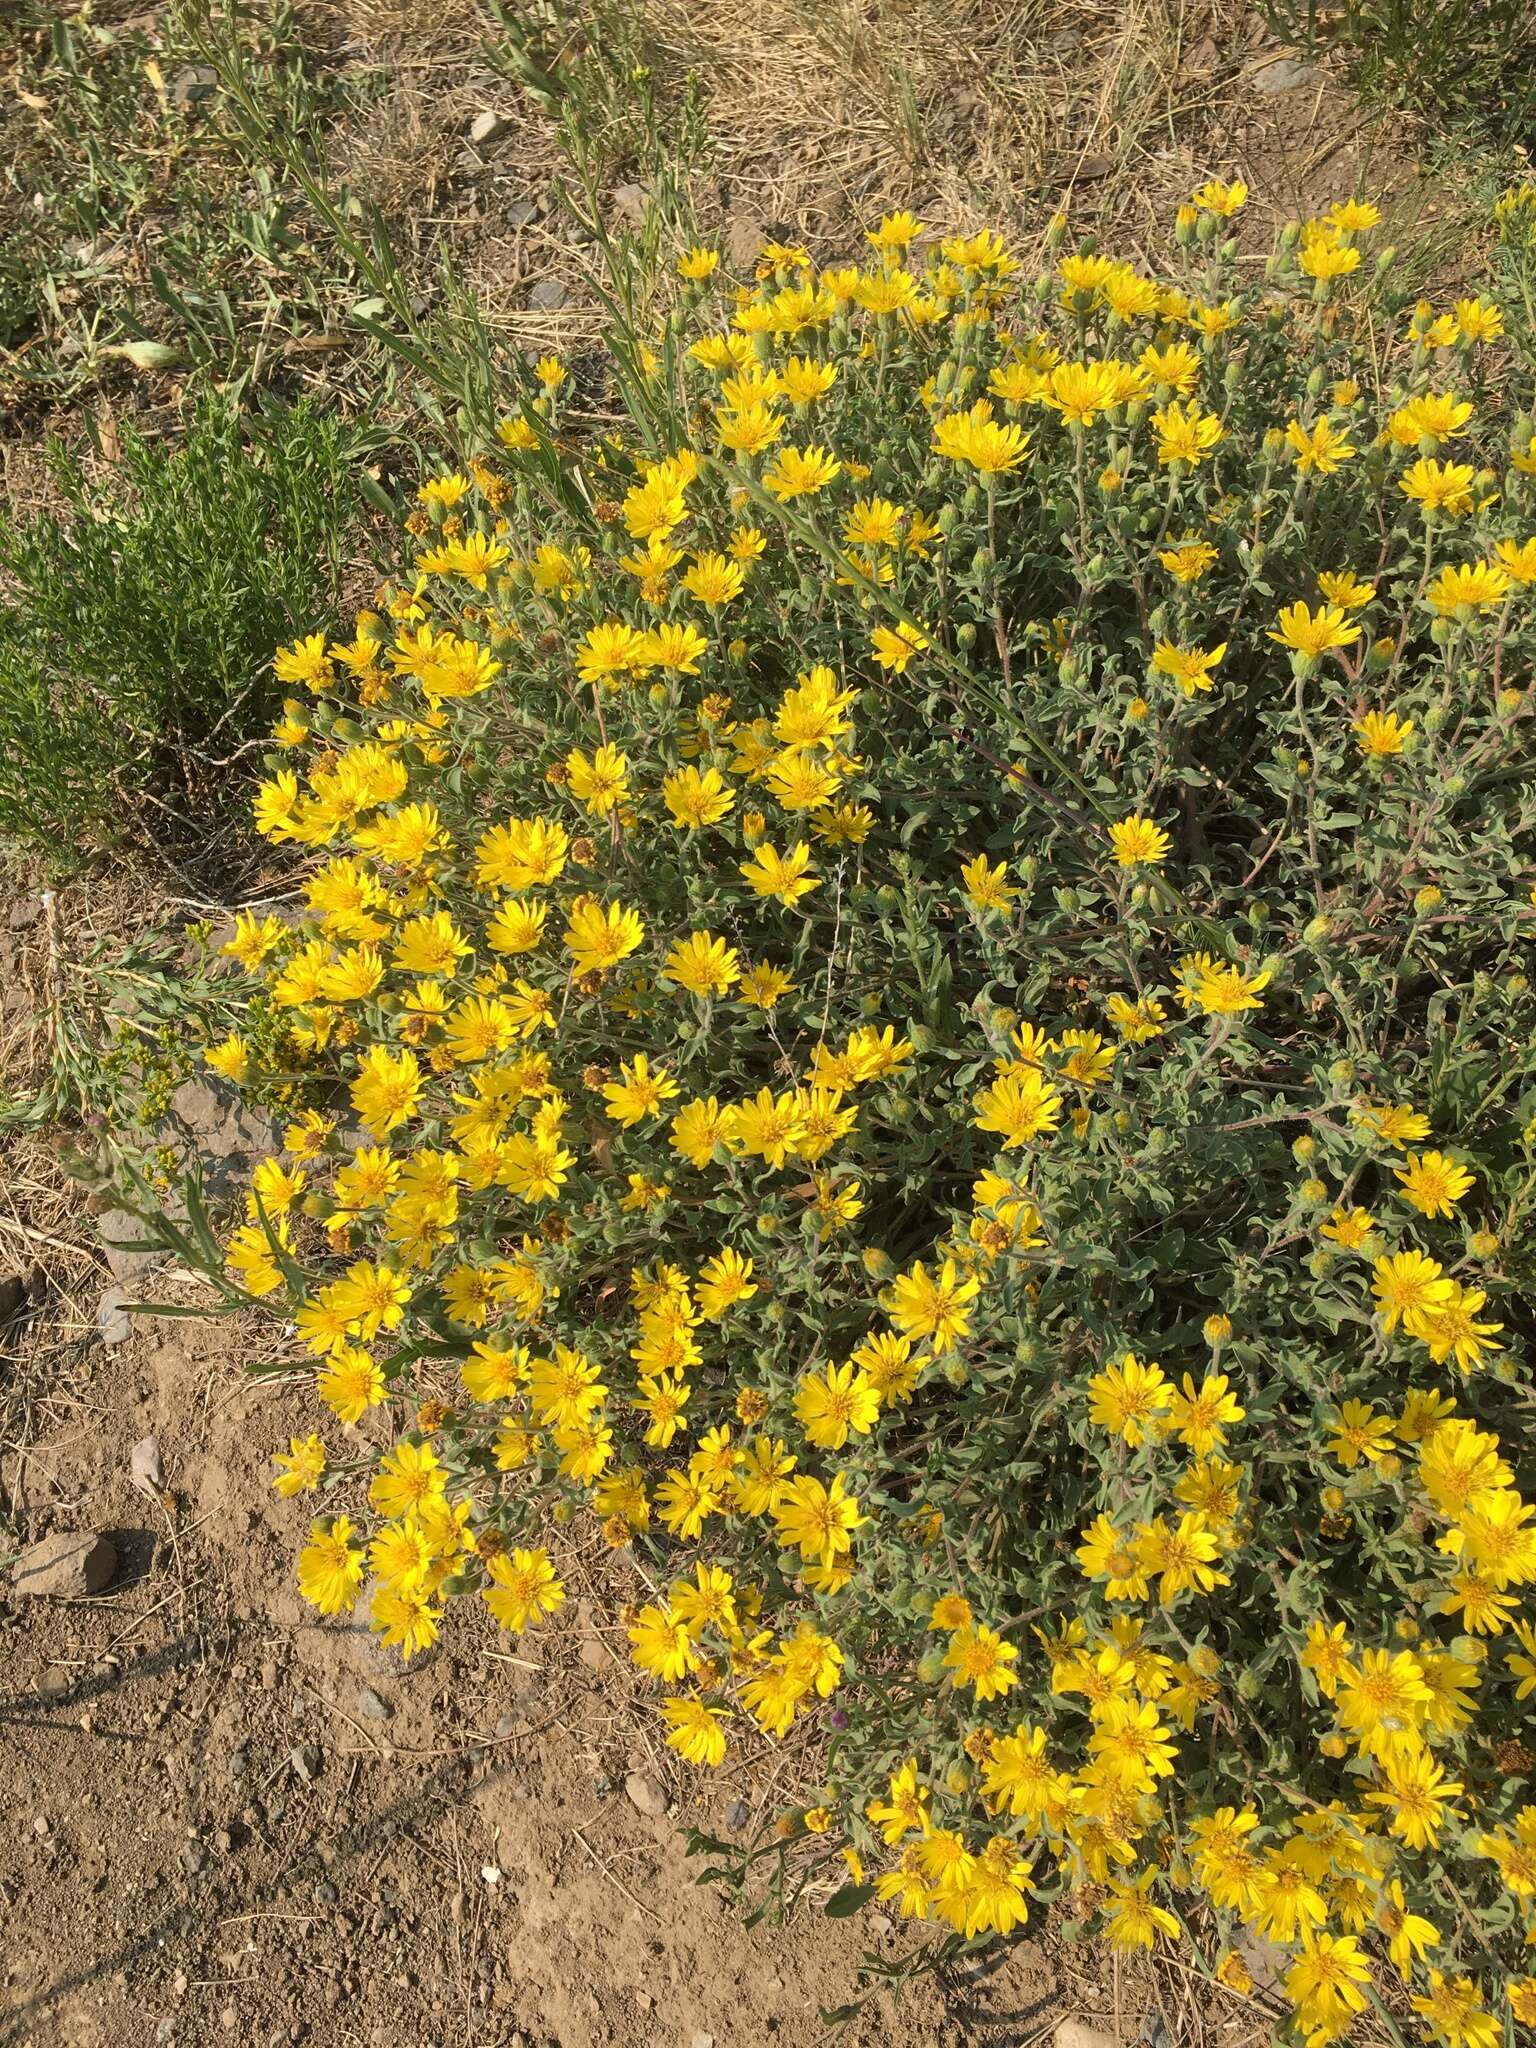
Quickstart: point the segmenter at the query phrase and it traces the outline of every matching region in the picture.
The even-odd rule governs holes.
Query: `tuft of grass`
[[[1536,81],[1529,0],[1341,0],[1262,0],[1264,16],[1278,35],[1312,52],[1332,51],[1340,57],[1352,84],[1367,100],[1406,111],[1460,141],[1529,148],[1536,143]]]
[[[308,401],[245,418],[226,396],[201,401],[181,445],[167,450],[125,426],[117,465],[91,468],[56,443],[50,456],[59,509],[0,520],[0,835],[40,850],[57,870],[144,828],[136,813],[147,804],[163,837],[218,815],[232,760],[274,717],[283,697],[271,671],[273,647],[337,602],[363,504],[360,462],[374,440]]]

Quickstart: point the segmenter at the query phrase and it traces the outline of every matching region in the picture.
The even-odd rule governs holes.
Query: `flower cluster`
[[[281,1462],[280,1491],[329,1496],[298,1565],[303,1592],[325,1614],[368,1596],[372,1626],[410,1652],[463,1594],[517,1631],[559,1608],[550,1522],[584,1525],[643,1560],[657,1593],[625,1618],[674,1751],[702,1768],[814,1739],[826,1783],[784,1831],[905,1914],[975,1938],[1068,1889],[1122,1948],[1215,1933],[1223,1981],[1242,1990],[1239,1929],[1279,1944],[1300,2031],[1320,2045],[1381,1996],[1448,2048],[1484,2048],[1536,2010],[1518,1955],[1536,1893],[1536,1808],[1522,1702],[1536,1687],[1536,1537],[1521,1481],[1536,1123],[1529,711],[1536,624],[1536,429],[1511,404],[1501,301],[1406,302],[1363,200],[1285,230],[1267,266],[1241,268],[1228,225],[1247,193],[1213,183],[1180,214],[1165,276],[1052,236],[1054,268],[1026,280],[995,233],[929,242],[910,215],[884,220],[862,262],[829,269],[776,244],[740,284],[699,248],[645,330],[613,336],[630,428],[585,444],[565,424],[566,370],[543,359],[486,457],[421,489],[415,573],[340,639],[318,631],[279,656],[289,702],[255,816],[308,860],[298,924],[245,912],[226,950],[244,973],[244,1024],[207,1054],[216,1070],[288,1108],[283,1152],[257,1167],[227,1269],[294,1320],[323,1423]]]

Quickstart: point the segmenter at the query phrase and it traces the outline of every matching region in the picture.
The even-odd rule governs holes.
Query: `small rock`
[[[627,1797],[638,1810],[654,1817],[664,1817],[669,1809],[666,1791],[652,1775],[632,1770],[626,1777],[624,1787]]]
[[[295,1775],[306,1784],[311,1784],[320,1773],[323,1760],[318,1750],[311,1746],[298,1746],[290,1754],[289,1763]]]
[[[614,210],[620,219],[631,225],[638,226],[643,223],[649,198],[644,187],[636,183],[627,183],[616,188],[613,196]]]
[[[0,1278],[0,1326],[15,1318],[25,1304],[27,1297],[26,1282],[18,1275],[7,1275]]]
[[[738,1798],[728,1808],[725,1817],[725,1825],[733,1832],[738,1832],[746,1825],[750,1812],[749,1806],[745,1800]]]
[[[14,1595],[32,1597],[76,1597],[98,1593],[111,1583],[119,1565],[116,1548],[108,1536],[86,1532],[55,1534],[25,1548],[12,1566],[11,1587]]]
[[[1322,68],[1295,57],[1285,56],[1259,65],[1249,72],[1248,81],[1258,91],[1267,95],[1278,95],[1289,91],[1327,84],[1328,75]]]
[[[99,1334],[107,1347],[116,1347],[127,1341],[132,1333],[132,1319],[124,1307],[130,1296],[122,1285],[112,1285],[103,1292],[98,1307],[96,1321]]]
[[[339,1892],[334,1882],[327,1878],[322,1878],[316,1881],[313,1891],[313,1897],[318,1905],[333,1906],[338,1902]]]
[[[369,1721],[386,1722],[392,1717],[393,1709],[372,1687],[364,1686],[358,1690],[355,1703],[358,1714]]]
[[[248,1750],[242,1745],[235,1748],[229,1755],[226,1766],[229,1777],[236,1781],[243,1777],[248,1767]]]
[[[262,1690],[268,1692],[276,1690],[279,1675],[277,1664],[269,1660],[260,1665],[259,1682]]]
[[[567,304],[569,297],[568,288],[557,279],[541,279],[533,285],[529,293],[529,304],[532,309],[551,311],[559,310]]]
[[[167,97],[170,104],[183,107],[192,105],[212,97],[217,90],[217,74],[212,66],[199,64],[185,66],[176,72],[167,85]]]
[[[1054,2048],[1117,2048],[1117,2043],[1113,2037],[1078,2020],[1069,2018],[1059,2022],[1053,2036]]]
[[[872,1932],[879,1938],[888,1938],[895,1932],[894,1924],[887,1915],[878,1912],[870,1915],[868,1923]]]
[[[115,1207],[104,1211],[96,1218],[97,1235],[109,1268],[115,1280],[122,1282],[149,1271],[165,1261],[170,1254],[163,1248],[148,1245],[145,1223],[125,1209]]]
[[[597,1673],[606,1673],[610,1668],[612,1660],[602,1644],[594,1638],[588,1638],[581,1643],[578,1653],[579,1661],[588,1670]]]
[[[130,1456],[130,1477],[135,1487],[153,1501],[158,1499],[164,1491],[165,1483],[161,1453],[157,1438],[150,1434],[135,1444]]]
[[[711,2033],[704,2031],[696,2031],[692,2037],[691,2048],[715,2048],[715,2039]]]
[[[220,2023],[225,2032],[234,2033],[239,2025],[239,2016],[236,2008],[232,2006],[226,2006],[220,2012]]]
[[[215,1845],[220,1854],[228,1854],[235,1848],[235,1837],[232,1831],[226,1828],[218,1831],[215,1838]]]
[[[474,116],[469,129],[469,141],[478,147],[495,143],[506,133],[510,123],[507,117],[489,109],[483,109]]]
[[[199,1875],[206,1867],[208,1860],[208,1853],[201,1844],[195,1843],[186,1846],[182,1853],[182,1860],[189,1875],[194,1876]]]
[[[536,217],[538,210],[537,201],[522,199],[513,201],[507,206],[506,217],[508,226],[514,231],[527,225]]]
[[[55,1703],[65,1699],[73,1686],[69,1672],[55,1665],[44,1673],[38,1684],[38,1694],[44,1700]]]
[[[20,932],[31,928],[43,914],[41,897],[23,896],[13,903],[8,914],[7,923],[10,930]]]

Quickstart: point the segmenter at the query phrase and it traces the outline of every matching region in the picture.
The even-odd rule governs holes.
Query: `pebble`
[[[171,105],[188,106],[213,96],[217,88],[217,73],[211,65],[192,64],[183,67],[172,77],[167,86],[167,95]]]
[[[482,146],[496,142],[505,134],[510,125],[507,117],[489,109],[483,109],[474,116],[469,129],[469,140],[473,145]]]
[[[1115,2038],[1076,2019],[1067,2018],[1058,2023],[1053,2038],[1054,2048],[1117,2048]]]
[[[569,289],[558,279],[540,279],[533,285],[529,293],[529,304],[532,309],[551,311],[561,310],[569,300]]]
[[[512,201],[507,208],[507,224],[514,231],[527,225],[534,219],[538,211],[537,202],[525,199]]]
[[[733,1832],[739,1832],[746,1824],[750,1815],[750,1808],[745,1800],[736,1798],[727,1810],[725,1817],[725,1825]]]
[[[1302,88],[1319,86],[1327,83],[1328,74],[1320,67],[1294,57],[1283,57],[1254,68],[1248,75],[1249,82],[1260,94],[1275,95]]]
[[[624,1785],[626,1796],[638,1810],[654,1817],[664,1817],[669,1809],[666,1791],[652,1775],[638,1771],[631,1771],[626,1777]]]
[[[275,1662],[267,1661],[261,1665],[259,1675],[260,1686],[263,1691],[270,1692],[276,1689],[278,1682],[278,1668]]]
[[[163,1493],[165,1485],[162,1457],[158,1439],[152,1434],[143,1438],[133,1446],[130,1458],[130,1477],[134,1486],[152,1500],[157,1498]]]
[[[289,1762],[294,1773],[306,1784],[312,1783],[320,1772],[323,1760],[319,1751],[311,1746],[298,1746],[290,1754]]]
[[[127,1290],[121,1285],[113,1285],[104,1290],[99,1302],[96,1319],[98,1332],[106,1346],[114,1348],[127,1341],[132,1334],[132,1317],[127,1313],[125,1305],[129,1298]]]
[[[245,1773],[248,1766],[248,1750],[242,1745],[235,1748],[229,1755],[226,1766],[229,1777],[237,1782]]]
[[[358,1690],[355,1703],[358,1714],[369,1721],[386,1722],[392,1718],[393,1708],[370,1686],[363,1686]]]
[[[87,1532],[59,1532],[27,1546],[14,1561],[11,1574],[11,1591],[21,1597],[76,1597],[98,1593],[111,1583],[119,1565],[116,1547],[106,1535]]]
[[[585,1668],[592,1672],[602,1674],[608,1671],[612,1663],[612,1659],[601,1643],[594,1638],[588,1638],[581,1643],[578,1653],[579,1660]]]

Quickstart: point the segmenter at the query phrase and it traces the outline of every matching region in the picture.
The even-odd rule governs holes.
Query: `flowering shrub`
[[[226,1249],[238,1285],[295,1318],[324,1424],[281,1461],[280,1492],[328,1494],[298,1563],[304,1595],[334,1614],[372,1578],[371,1624],[408,1652],[434,1637],[455,1594],[521,1631],[560,1607],[549,1523],[591,1515],[667,1586],[626,1619],[673,1750],[700,1767],[762,1756],[808,1721],[824,1749],[822,1801],[784,1824],[806,1862],[845,1855],[855,1888],[973,1938],[1066,1891],[1125,1949],[1216,1928],[1223,1981],[1241,1990],[1240,1928],[1276,1942],[1300,2031],[1322,2043],[1380,1997],[1450,2048],[1484,2048],[1536,2008],[1520,1957],[1536,1863],[1523,1701],[1536,1685],[1536,1538],[1521,1491],[1533,1191],[1531,655],[1536,646],[1536,430],[1513,406],[1499,303],[1403,304],[1361,201],[1285,232],[1267,265],[1242,265],[1228,231],[1244,190],[1210,185],[1180,215],[1166,277],[1085,249],[1024,280],[992,232],[918,249],[918,222],[886,219],[862,264],[824,270],[777,246],[739,289],[696,249],[660,332],[614,337],[624,433],[578,438],[567,371],[546,358],[491,458],[421,489],[416,574],[340,642],[319,631],[279,656],[291,701],[255,809],[265,834],[315,852],[298,928],[245,913],[227,950],[248,976],[241,1027],[207,1058],[290,1115]]]

